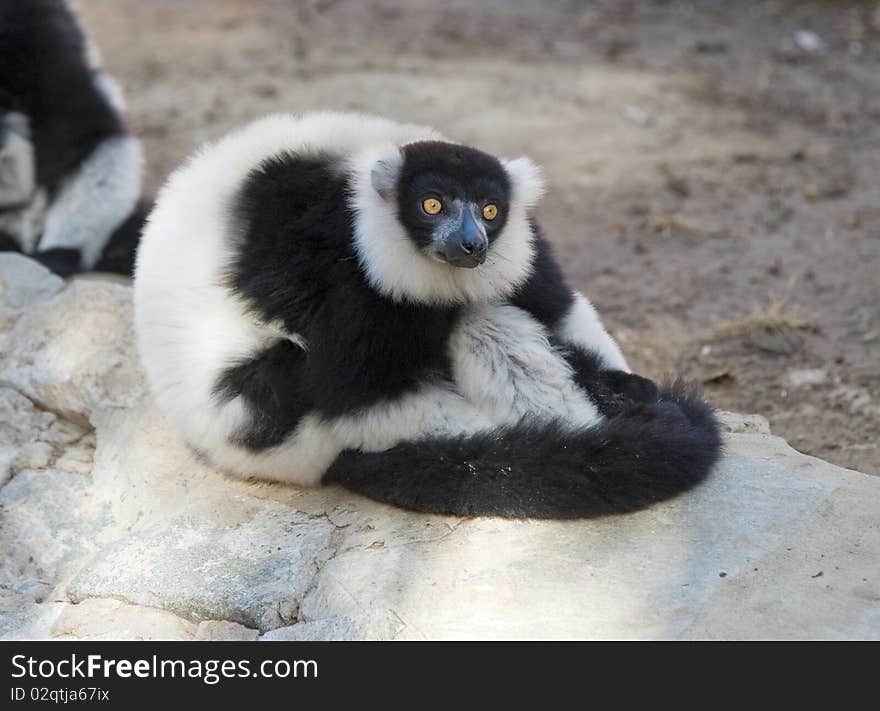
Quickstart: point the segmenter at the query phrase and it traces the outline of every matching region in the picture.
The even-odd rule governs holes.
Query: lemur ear
[[[505,161],[504,166],[511,180],[515,200],[523,204],[528,208],[534,206],[543,195],[546,186],[541,168],[530,159],[526,157],[521,157],[516,159]]]
[[[373,165],[371,172],[371,182],[373,187],[383,200],[390,200],[395,194],[404,156],[398,152],[395,157],[379,159]]]

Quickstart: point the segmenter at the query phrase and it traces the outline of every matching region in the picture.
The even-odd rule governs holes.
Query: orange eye
[[[435,215],[441,211],[442,207],[442,203],[438,199],[434,198],[425,198],[422,203],[422,207],[425,212],[430,215]]]
[[[482,212],[483,218],[489,221],[493,220],[497,217],[498,211],[498,207],[494,204],[491,203],[484,206]]]

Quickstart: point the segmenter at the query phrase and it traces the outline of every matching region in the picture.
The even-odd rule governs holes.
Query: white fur
[[[201,451],[212,464],[232,475],[244,478],[252,477],[305,486],[317,485],[326,469],[343,449],[360,449],[364,451],[382,451],[404,441],[415,441],[432,436],[457,436],[488,430],[492,425],[476,408],[451,389],[432,385],[426,386],[395,401],[382,402],[353,414],[327,421],[313,414],[304,417],[292,435],[280,445],[256,453],[223,440]],[[220,416],[229,415],[228,428],[248,421],[240,399],[236,399],[220,409]]]
[[[225,440],[219,441],[209,449],[200,450],[210,463],[230,475],[242,478],[256,478],[303,486],[315,486],[319,484],[322,475],[343,449],[340,440],[327,424],[315,415],[307,415],[300,422],[293,434],[280,445],[258,452],[234,445]]]
[[[573,427],[591,426],[599,422],[601,417],[595,405],[574,382],[571,368],[551,346],[545,328],[522,309],[508,305],[491,305],[472,308],[464,315],[450,341],[450,352],[454,380],[463,396],[478,407],[496,426],[516,424],[527,417],[531,421],[561,420]]]
[[[18,112],[6,112],[0,121],[0,186],[0,230],[11,236],[25,253],[32,253],[43,230],[47,200],[46,191],[36,186],[35,152],[30,139],[30,123],[27,116]]]
[[[579,292],[575,292],[573,304],[557,329],[559,337],[565,341],[596,353],[607,368],[631,372],[629,367],[618,345],[605,329],[595,309],[588,299]]]
[[[0,122],[0,192],[0,209],[20,207],[29,201],[35,189],[35,162],[34,149],[29,137],[29,122],[26,116],[17,112],[7,112]]]
[[[24,253],[31,254],[36,250],[37,243],[43,231],[45,216],[48,204],[47,192],[40,187],[32,195],[29,201],[23,206],[16,208],[0,210],[0,229],[13,237]]]
[[[454,437],[491,429],[493,424],[487,416],[450,387],[435,385],[425,385],[420,389],[395,400],[383,402],[351,415],[345,416],[333,421],[332,427],[347,448],[357,448],[366,451],[383,451],[402,441],[412,441],[434,436],[445,436]]]
[[[249,416],[239,400],[220,405],[212,392],[220,371],[277,340],[278,332],[272,325],[260,323],[220,284],[228,252],[227,208],[234,192],[249,170],[292,143],[288,120],[272,116],[202,150],[171,176],[161,191],[143,235],[138,254],[134,285],[135,313],[140,353],[156,402],[187,441],[224,469],[254,476],[270,474],[268,467],[252,460],[249,451],[229,444],[229,439],[249,422]]]
[[[544,194],[545,184],[541,168],[526,157],[521,157],[516,159],[504,161],[504,166],[511,179],[513,188],[513,200],[526,208],[532,208]]]
[[[39,244],[40,252],[55,248],[72,248],[80,250],[84,269],[89,269],[96,263],[111,234],[131,213],[140,194],[143,159],[139,142],[131,136],[112,136],[102,141],[74,171],[65,177],[55,198],[47,211],[44,232]]]

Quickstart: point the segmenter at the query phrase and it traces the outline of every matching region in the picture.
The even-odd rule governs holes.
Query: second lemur
[[[326,113],[265,118],[203,149],[169,178],[148,221],[136,262],[135,305],[140,352],[157,404],[185,440],[210,463],[231,474],[305,485],[337,484],[375,499],[423,512],[514,517],[575,518],[636,510],[686,490],[705,478],[720,453],[719,429],[711,407],[680,382],[663,387],[634,374],[588,300],[568,286],[531,211],[543,190],[539,170],[528,159],[503,160],[445,139],[432,129],[359,115]]]

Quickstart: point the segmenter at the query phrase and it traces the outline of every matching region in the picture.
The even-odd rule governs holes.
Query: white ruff
[[[394,300],[437,305],[496,302],[510,296],[531,274],[534,257],[534,238],[529,225],[527,211],[541,194],[542,184],[537,168],[527,159],[518,159],[504,164],[513,186],[510,214],[503,230],[490,246],[485,263],[474,269],[456,268],[426,257],[408,236],[397,218],[396,209],[372,187],[372,168],[380,160],[391,164],[400,163],[399,150],[402,143],[389,143],[379,146],[372,146],[352,158],[350,165],[354,178],[351,205],[356,214],[355,227],[355,244],[361,267],[375,289]]]

